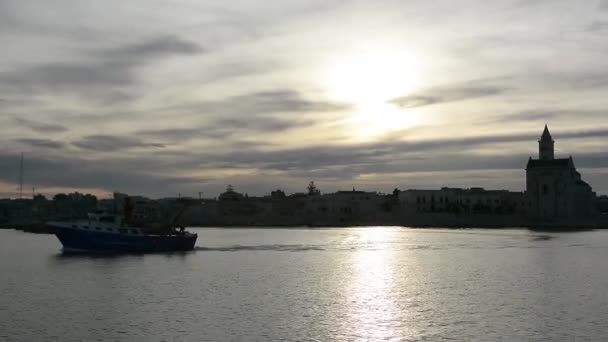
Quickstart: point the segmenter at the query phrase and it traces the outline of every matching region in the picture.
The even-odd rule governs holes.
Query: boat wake
[[[196,246],[194,250],[196,251],[215,252],[227,252],[250,251],[291,251],[295,252],[300,251],[323,251],[328,250],[322,246],[314,245],[294,245],[275,244],[271,245],[258,245],[256,246],[238,245],[222,247],[208,247]]]
[[[237,245],[221,247],[211,247],[195,246],[194,250],[202,252],[228,252],[251,251],[268,251],[295,252],[318,251],[372,251],[394,249],[400,250],[439,249],[443,249],[445,248],[426,245],[407,245],[397,246],[390,244],[362,243],[364,244],[333,244],[317,245],[295,244],[281,244],[259,245]]]
[[[533,236],[535,237],[531,238],[531,241],[546,241],[554,239],[556,237],[549,235],[539,235],[537,236]]]

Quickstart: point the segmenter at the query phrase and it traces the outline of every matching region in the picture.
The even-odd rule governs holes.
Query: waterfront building
[[[600,213],[604,214],[608,214],[608,196],[604,195],[603,196],[599,196],[597,200],[597,211]]]
[[[232,185],[228,185],[228,186],[225,192],[221,193],[218,198],[221,202],[239,201],[243,199],[244,195],[235,191]]]
[[[268,198],[250,197],[246,194],[244,195],[236,191],[230,184],[225,191],[219,195],[217,208],[219,221],[223,224],[232,225],[254,225],[265,221],[265,217],[271,212],[271,202]]]
[[[99,199],[97,203],[97,210],[101,212],[112,213],[117,212],[116,203],[114,199],[115,198],[110,199],[106,198],[107,199]]]
[[[308,195],[304,193],[296,193],[286,196],[282,191],[278,190],[271,194],[271,204],[272,220],[280,225],[293,224],[304,224],[307,216],[307,212]]]
[[[353,188],[353,190],[341,191],[336,192],[319,196],[309,196],[307,205],[308,209],[307,213],[309,220],[314,224],[363,224],[367,223],[372,224],[376,222],[384,197],[376,192],[361,191]]]
[[[517,215],[521,213],[524,205],[523,192],[513,192],[505,190],[487,190],[483,188],[475,187],[468,189],[445,187],[439,190],[407,190],[399,192],[399,203],[403,212],[411,214],[418,213],[443,213],[458,214]]]
[[[539,156],[537,160],[530,157],[526,169],[526,198],[528,206],[527,210],[529,217],[537,219],[553,219],[586,218],[595,215],[595,200],[596,196],[589,184],[582,180],[581,175],[576,169],[572,156],[566,158],[556,159],[554,151],[554,141],[546,125],[539,142]]]
[[[455,211],[454,207],[457,203],[458,192],[463,189],[449,188],[445,187],[439,190],[412,189],[401,191],[399,194],[399,203],[403,211],[408,213],[425,212],[450,212]]]

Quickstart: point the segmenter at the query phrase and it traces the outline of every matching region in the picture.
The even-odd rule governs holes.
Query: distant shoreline
[[[225,225],[187,226],[187,228],[208,229],[320,229],[333,228],[337,229],[344,228],[365,228],[388,227],[416,229],[446,229],[453,230],[476,229],[499,230],[503,229],[516,230],[524,230],[554,232],[577,232],[608,229],[608,224],[598,223],[596,224],[582,224],[578,225],[568,224],[540,224],[518,225],[458,225],[424,224],[412,224],[406,225],[392,224],[360,225],[266,225]],[[53,229],[43,224],[11,225],[0,225],[0,229],[15,230],[36,234],[54,234]]]

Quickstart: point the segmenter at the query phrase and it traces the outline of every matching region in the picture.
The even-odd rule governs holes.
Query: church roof
[[[541,141],[551,141],[553,140],[551,135],[550,133],[547,125],[546,124],[543,133],[541,137]]]
[[[583,186],[590,187],[590,185],[586,182],[582,180],[580,180],[576,182],[577,185],[581,185]]]
[[[531,159],[528,161],[527,168],[557,168],[574,167],[574,164],[571,158],[563,158],[565,159],[542,160],[535,159]]]

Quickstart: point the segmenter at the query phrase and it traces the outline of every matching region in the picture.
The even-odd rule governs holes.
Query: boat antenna
[[[19,198],[22,199],[23,197],[23,189],[24,171],[23,169],[24,165],[24,155],[22,151],[21,153],[20,163],[19,174]]]

